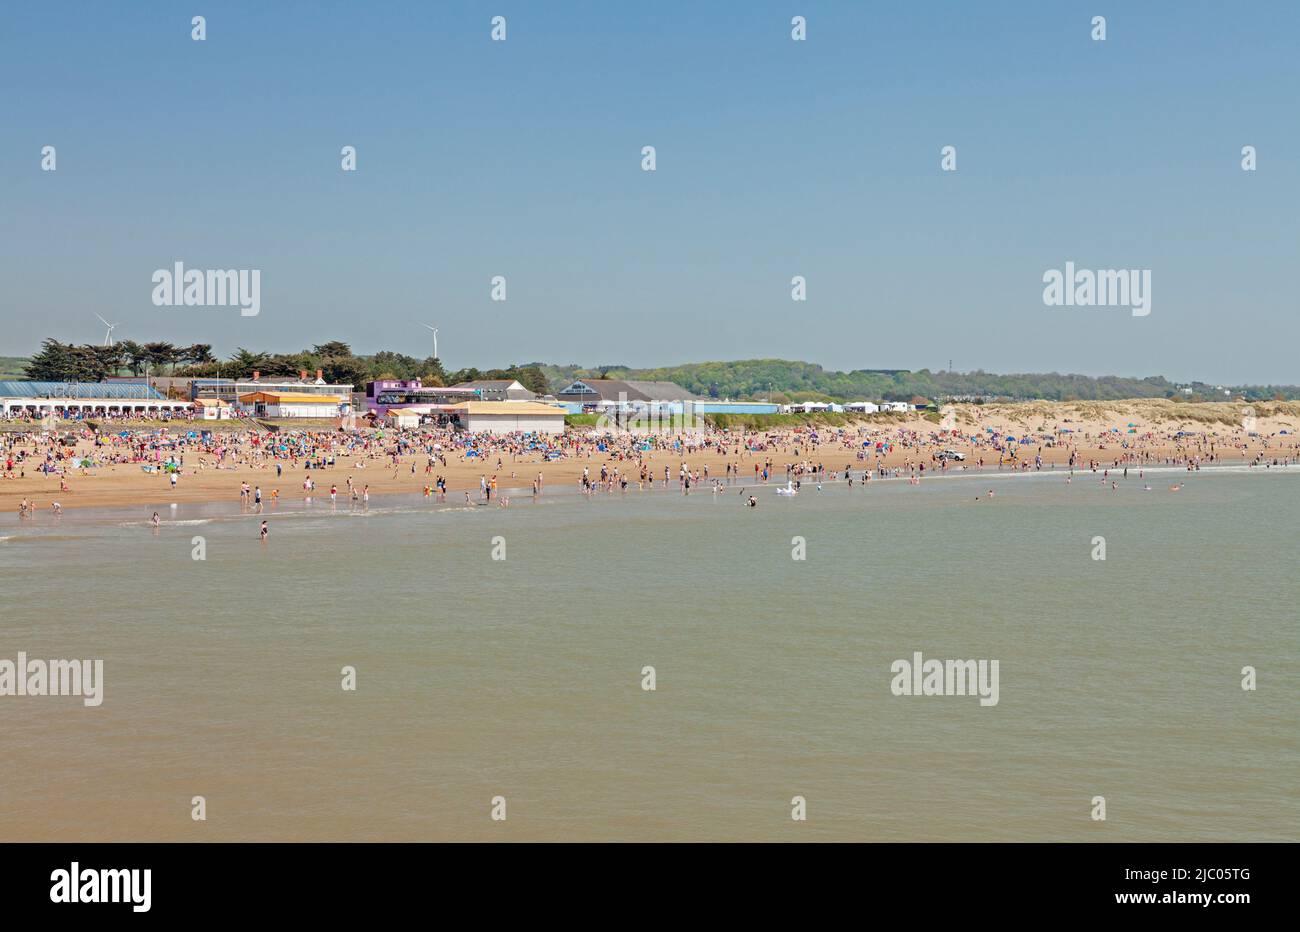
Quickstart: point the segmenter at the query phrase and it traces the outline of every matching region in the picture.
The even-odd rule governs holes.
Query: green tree
[[[260,371],[265,368],[270,356],[263,352],[252,352],[240,346],[222,371],[226,378],[245,379],[250,377],[254,371]]]
[[[30,379],[41,381],[64,381],[69,380],[73,365],[73,347],[52,338],[48,338],[43,341],[41,350],[31,357],[23,372]]]
[[[353,357],[353,352],[349,344],[341,341],[330,341],[313,347],[311,353],[317,357],[322,359],[336,357]]]

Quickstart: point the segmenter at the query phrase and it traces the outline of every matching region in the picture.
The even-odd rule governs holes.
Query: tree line
[[[546,377],[538,367],[513,365],[499,369],[480,370],[472,367],[448,372],[436,357],[421,358],[386,350],[368,356],[356,355],[348,343],[333,340],[296,353],[276,354],[239,348],[225,361],[213,356],[211,344],[196,344],[181,348],[165,342],[138,343],[126,340],[107,346],[66,344],[51,338],[44,341],[40,351],[29,359],[23,371],[27,378],[42,381],[100,381],[113,376],[134,376],[249,379],[255,372],[268,377],[295,377],[306,371],[311,379],[319,369],[326,383],[351,384],[359,388],[374,379],[421,379],[425,384],[438,386],[483,379],[516,379],[531,390],[545,395],[550,389]]]
[[[45,381],[100,381],[107,377],[125,374],[140,376],[145,374],[166,375],[174,373],[177,366],[184,364],[203,364],[214,360],[211,344],[196,344],[186,347],[178,347],[165,342],[138,343],[126,340],[109,345],[67,344],[51,338],[44,341],[41,350],[28,360],[23,373],[30,379]]]

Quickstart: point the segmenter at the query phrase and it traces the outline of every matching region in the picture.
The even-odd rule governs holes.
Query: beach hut
[[[223,400],[215,398],[201,398],[192,403],[199,409],[201,420],[223,420],[235,417],[233,405]]]
[[[420,425],[422,414],[418,411],[399,408],[390,408],[386,416],[389,426],[400,429],[415,428]]]

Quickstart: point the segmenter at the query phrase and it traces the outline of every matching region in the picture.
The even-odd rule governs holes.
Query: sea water
[[[807,484],[796,497],[776,496],[775,486],[584,495],[552,487],[537,501],[516,491],[509,508],[376,495],[367,509],[288,499],[258,515],[227,504],[78,512],[0,525],[0,657],[102,659],[102,704],[89,708],[76,696],[0,696],[0,840],[1297,840],[1300,836],[1300,640],[1297,627],[1300,470],[1132,471],[1116,491],[1092,473],[945,477],[921,483]],[[924,658],[998,661],[997,704],[969,695],[895,695],[891,664]],[[807,820],[791,818],[801,796]]]

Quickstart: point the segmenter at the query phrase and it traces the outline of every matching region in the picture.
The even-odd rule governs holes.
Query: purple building
[[[478,389],[450,388],[438,386],[425,387],[419,379],[405,380],[376,380],[366,384],[366,409],[378,416],[384,416],[392,408],[403,409],[410,408],[419,410],[423,413],[436,413],[451,406],[481,399]]]

